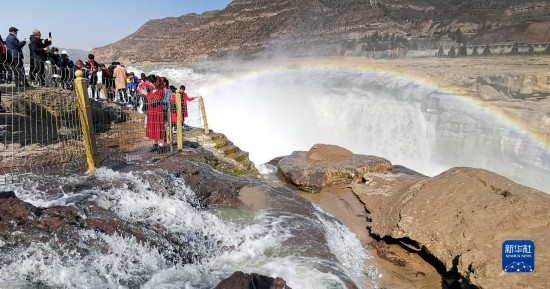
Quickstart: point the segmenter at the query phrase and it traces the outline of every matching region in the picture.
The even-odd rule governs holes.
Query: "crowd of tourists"
[[[77,70],[83,71],[95,96],[98,81],[104,86],[99,86],[100,90],[104,88],[108,92],[110,99],[114,99],[115,85],[118,90],[122,82],[125,89],[127,75],[124,75],[123,80],[120,80],[123,72],[116,68],[121,64],[113,61],[107,68],[105,65],[97,63],[94,59],[94,55],[90,54],[85,62],[80,59],[73,61],[66,50],[61,51],[56,47],[52,46],[52,38],[50,32],[47,38],[43,39],[41,31],[35,28],[30,36],[28,47],[29,51],[29,55],[24,55],[23,49],[27,44],[27,40],[20,41],[18,37],[18,29],[14,27],[9,27],[9,35],[4,40],[0,34],[0,44],[1,48],[0,61],[0,82],[7,83],[14,83],[15,87],[30,87],[32,83],[38,86],[58,86],[72,90],[72,81]],[[29,72],[27,77],[24,67],[25,57],[29,57]],[[98,78],[98,73],[103,71],[104,79]],[[115,84],[115,75],[117,79]]]
[[[46,86],[46,65],[47,61],[53,59],[54,47],[50,47],[52,43],[51,32],[46,39],[43,39],[40,30],[34,29],[29,41],[29,63],[30,65],[29,78],[26,77],[24,66],[24,60],[25,56],[22,49],[27,45],[27,40],[20,41],[17,35],[19,30],[14,27],[10,27],[8,35],[5,40],[0,36],[0,44],[1,48],[0,59],[0,81],[9,83],[14,82],[16,87],[30,87],[29,80],[36,81],[37,85]],[[61,72],[73,67],[75,65],[69,61],[68,56],[65,56],[63,60],[59,58],[57,69]],[[64,73],[65,78],[68,78],[68,73]]]
[[[89,54],[85,62],[79,59],[73,62],[65,50],[59,52],[58,48],[52,46],[51,32],[44,40],[40,30],[34,29],[30,39],[29,49],[30,63],[29,75],[27,79],[23,63],[24,56],[23,49],[27,40],[19,41],[17,34],[19,30],[12,26],[5,41],[0,37],[1,54],[0,63],[0,83],[14,83],[14,87],[31,87],[29,81],[38,86],[56,86],[68,89],[73,89],[73,82],[76,71],[82,71],[87,81],[90,98],[97,101],[102,100],[124,104],[131,106],[140,113],[146,113],[145,121],[146,137],[153,141],[153,146],[149,152],[164,153],[168,151],[167,135],[175,132],[177,120],[176,98],[179,93],[181,97],[182,109],[182,125],[188,116],[187,102],[195,99],[186,94],[184,84],[177,88],[171,85],[166,78],[154,75],[146,76],[143,72],[138,78],[133,72],[129,72],[120,62],[113,62],[108,66],[97,62],[93,54]],[[173,127],[168,127],[169,119],[172,121]]]
[[[184,127],[185,118],[189,116],[187,102],[196,99],[187,95],[185,91],[185,86],[181,85],[179,89],[169,83],[167,78],[154,75],[145,76],[141,73],[141,77],[136,86],[136,93],[143,101],[147,105],[143,105],[146,115],[145,121],[146,137],[153,141],[153,146],[149,152],[164,153],[168,151],[170,147],[167,141],[167,136],[176,132],[177,122],[178,117],[177,112],[177,96],[180,95],[181,99],[182,109],[181,122]],[[166,125],[171,122],[173,127]]]

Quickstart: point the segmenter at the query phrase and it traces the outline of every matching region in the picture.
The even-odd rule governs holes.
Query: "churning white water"
[[[37,286],[46,288],[211,288],[237,270],[284,278],[291,288],[345,288],[341,277],[322,269],[328,266],[346,275],[361,288],[376,288],[376,269],[365,266],[362,262],[368,258],[356,237],[344,226],[319,210],[307,227],[317,226],[322,228],[330,250],[337,258],[337,262],[313,256],[305,256],[297,252],[288,251],[284,242],[292,237],[291,228],[297,224],[292,215],[280,215],[268,209],[257,212],[240,211],[231,218],[212,210],[200,209],[197,205],[194,194],[182,180],[160,171],[152,171],[144,173],[121,173],[106,169],[99,169],[96,174],[97,182],[104,184],[97,188],[68,192],[53,198],[40,188],[50,181],[48,176],[30,176],[30,180],[20,185],[10,185],[5,189],[14,190],[18,198],[38,206],[66,206],[87,198],[124,221],[161,228],[167,233],[156,238],[157,245],[165,243],[167,237],[176,238],[185,246],[179,249],[194,255],[194,261],[189,264],[168,260],[158,247],[145,242],[138,242],[135,238],[110,235],[94,231],[81,231],[77,239],[79,250],[68,251],[58,246],[56,238],[46,243],[34,242],[28,247],[8,247],[4,242],[0,242],[0,251],[10,253],[1,255],[0,288],[26,288]],[[91,181],[80,177],[56,179],[57,184],[74,184]],[[91,244],[103,244],[100,251]],[[80,212],[82,218],[86,218],[84,213]]]
[[[208,113],[213,129],[225,132],[236,144],[251,148],[250,156],[255,163],[264,163],[276,157],[286,155],[297,150],[307,150],[315,143],[335,144],[349,149],[353,152],[381,156],[398,163],[410,166],[429,173],[437,173],[439,169],[433,165],[432,154],[435,145],[433,128],[423,117],[418,107],[403,104],[393,98],[385,97],[373,92],[350,88],[346,90],[339,88],[324,87],[315,83],[306,83],[296,86],[289,81],[297,76],[289,73],[263,78],[256,78],[231,84],[205,92],[209,104]],[[330,77],[330,75],[302,75],[306,77]],[[270,78],[277,78],[277,83],[270,83]]]
[[[225,133],[233,142],[250,152],[250,159],[259,165],[279,156],[287,155],[296,150],[306,150],[316,143],[336,144],[358,153],[370,154],[385,157],[397,163],[409,166],[429,174],[439,173],[444,168],[435,164],[432,158],[435,144],[434,126],[424,119],[418,105],[405,105],[401,102],[380,92],[369,91],[350,84],[349,82],[365,76],[360,74],[352,74],[342,71],[330,71],[310,72],[292,71],[275,73],[241,79],[237,76],[236,80],[224,75],[213,72],[198,73],[188,68],[164,68],[157,67],[147,70],[149,74],[164,75],[177,84],[183,83],[187,85],[187,90],[192,96],[202,95],[207,103],[207,113],[210,127],[216,131]]]
[[[307,150],[316,143],[335,144],[349,149],[355,153],[375,155],[387,158],[395,164],[403,165],[427,175],[436,175],[451,167],[460,166],[480,167],[499,173],[519,183],[550,192],[550,179],[544,176],[550,174],[550,154],[544,148],[515,129],[476,107],[460,101],[459,98],[439,93],[431,88],[405,80],[377,74],[335,69],[312,70],[291,68],[261,73],[249,70],[242,74],[236,73],[238,66],[230,69],[228,73],[222,73],[217,70],[199,70],[155,67],[154,72],[161,75],[167,75],[177,83],[186,83],[190,95],[204,95],[210,128],[227,135],[234,143],[250,153],[250,159],[259,165],[279,156],[287,155],[296,150]],[[441,101],[441,110],[430,113],[422,107],[430,94]]]

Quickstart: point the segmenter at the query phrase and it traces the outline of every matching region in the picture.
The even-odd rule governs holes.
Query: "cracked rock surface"
[[[371,233],[382,238],[390,238],[403,241],[434,257],[436,262],[440,262],[448,273],[453,271],[459,274],[464,281],[479,288],[550,288],[550,267],[546,265],[550,260],[550,196],[534,189],[517,184],[506,178],[486,170],[470,168],[454,168],[432,178],[399,174],[388,174],[368,173],[363,176],[365,182],[351,185],[354,192],[366,206],[371,220],[369,227]],[[502,245],[505,240],[532,240],[536,247],[535,255],[536,261],[534,273],[516,274],[503,273],[501,261]]]

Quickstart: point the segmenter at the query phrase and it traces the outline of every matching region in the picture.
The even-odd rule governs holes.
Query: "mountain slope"
[[[340,54],[343,43],[350,40],[356,40],[374,33],[384,33],[402,35],[414,40],[432,41],[443,33],[458,29],[473,43],[483,43],[499,41],[520,41],[525,42],[548,41],[550,28],[550,1],[535,0],[531,1],[517,0],[373,0],[235,0],[224,9],[200,14],[190,14],[179,17],[149,21],[134,33],[120,41],[92,50],[101,61],[120,60],[126,62],[138,62],[189,61],[222,56],[254,57],[282,53],[293,55],[329,55]]]

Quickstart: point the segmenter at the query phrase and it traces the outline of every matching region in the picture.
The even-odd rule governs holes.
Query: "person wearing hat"
[[[45,73],[44,64],[47,59],[48,47],[52,44],[51,37],[45,39],[41,39],[41,31],[37,29],[33,29],[33,34],[30,39],[29,48],[33,56],[34,66],[34,71],[30,72],[35,74],[36,78],[40,85],[45,85]]]
[[[18,29],[14,27],[9,27],[9,34],[6,39],[6,45],[7,51],[12,60],[10,64],[14,73],[15,83],[17,87],[30,86],[25,78],[25,74],[23,64],[23,55],[22,48],[26,45],[26,41],[18,41],[17,35]]]
[[[72,68],[72,61],[70,60],[66,50],[63,50],[61,53],[59,65],[58,64],[59,68],[61,77],[62,86],[64,89],[67,85],[68,86],[70,87],[69,78],[70,72],[69,74],[69,69]]]
[[[47,55],[48,60],[51,64],[51,69],[50,69],[52,84],[54,86],[58,86],[58,85],[60,81],[60,72],[58,66],[59,68],[60,58],[59,51],[57,47],[51,47],[51,48]]]

